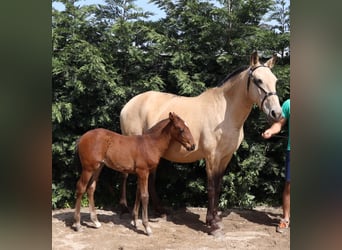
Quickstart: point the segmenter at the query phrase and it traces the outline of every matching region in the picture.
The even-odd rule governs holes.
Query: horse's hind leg
[[[83,170],[79,179],[76,186],[76,197],[75,212],[74,216],[75,222],[73,226],[77,232],[78,231],[79,231],[81,227],[80,220],[81,219],[80,212],[81,203],[82,197],[85,192],[87,188],[87,185],[92,176],[92,172]]]
[[[98,177],[101,171],[103,166],[100,166],[93,175],[90,181],[90,183],[88,183],[88,187],[87,192],[89,203],[89,208],[91,221],[94,223],[95,228],[97,228],[101,227],[101,223],[98,220],[96,212],[94,198],[94,194],[96,187],[96,183],[98,179]]]

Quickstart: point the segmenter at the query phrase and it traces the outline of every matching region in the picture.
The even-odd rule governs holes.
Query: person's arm
[[[278,122],[273,123],[271,127],[266,130],[262,133],[262,137],[265,139],[269,139],[270,138],[275,134],[279,133],[280,132],[282,127],[286,124],[286,118],[282,117]]]

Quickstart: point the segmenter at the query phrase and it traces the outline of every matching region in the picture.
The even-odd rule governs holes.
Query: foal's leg
[[[127,173],[123,173],[122,176],[121,194],[120,202],[119,202],[121,210],[121,214],[128,213],[129,213],[129,210],[127,205],[126,192],[126,188],[128,175]]]
[[[96,180],[94,180],[92,184],[89,187],[87,191],[88,198],[89,202],[89,209],[91,221],[94,223],[95,228],[97,228],[101,227],[101,223],[98,221],[95,207],[94,198],[94,194],[96,187]]]
[[[76,197],[75,212],[74,216],[75,222],[73,226],[77,232],[78,231],[79,231],[81,227],[80,220],[81,219],[80,215],[80,211],[81,201],[82,197],[86,190],[87,186],[88,183],[92,175],[92,172],[84,170],[83,170],[79,179],[76,186]]]
[[[149,174],[148,170],[144,170],[139,173],[137,172],[139,180],[140,197],[141,197],[142,205],[142,224],[144,225],[147,235],[151,235],[152,233],[152,231],[149,225],[148,220],[148,202],[149,198],[148,187],[148,178]]]
[[[97,228],[101,227],[101,223],[98,221],[96,213],[94,198],[94,194],[96,187],[96,183],[98,179],[100,173],[102,169],[103,165],[100,165],[98,169],[96,170],[91,178],[90,182],[88,183],[87,196],[88,194],[89,205],[90,217],[92,221],[94,224],[95,228]]]
[[[140,190],[139,185],[140,187],[140,180],[138,179],[137,187],[136,192],[136,197],[134,207],[132,213],[133,224],[137,229],[137,223],[139,212],[141,197]]]

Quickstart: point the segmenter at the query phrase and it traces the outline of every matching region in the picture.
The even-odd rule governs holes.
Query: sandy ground
[[[130,216],[126,215],[120,218],[119,214],[113,211],[101,210],[97,210],[98,218],[102,225],[99,229],[93,228],[90,219],[88,208],[81,208],[82,231],[76,232],[72,229],[74,209],[52,210],[52,249],[66,250],[75,249],[116,249],[120,250],[141,249],[189,250],[226,249],[258,249],[262,250],[275,249],[290,249],[290,230],[282,234],[276,232],[275,228],[281,215],[281,208],[265,207],[258,207],[252,210],[241,210],[235,209],[222,212],[221,215],[224,227],[224,235],[220,237],[214,237],[208,234],[208,229],[205,223],[206,208],[189,208],[173,211],[171,210],[169,216],[162,218],[150,218],[154,221],[150,223],[153,233],[150,237],[146,235],[140,219],[137,230],[132,226]]]

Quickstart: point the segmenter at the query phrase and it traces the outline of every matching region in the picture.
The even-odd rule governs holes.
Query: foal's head
[[[173,112],[169,112],[169,118],[172,123],[171,131],[171,135],[173,139],[174,139],[180,143],[189,151],[191,151],[195,149],[195,145],[194,140],[189,128],[188,127],[184,121],[177,115]]]

